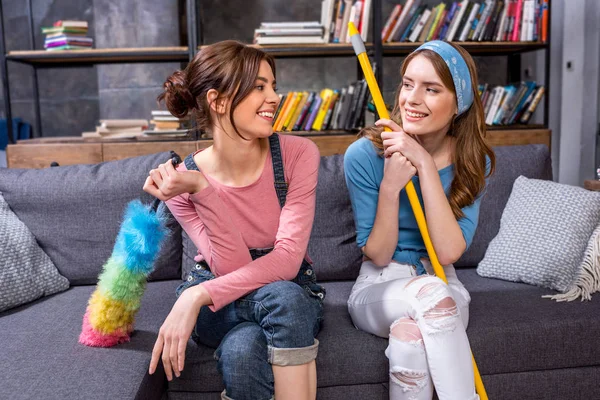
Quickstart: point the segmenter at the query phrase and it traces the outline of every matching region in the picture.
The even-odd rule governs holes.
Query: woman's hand
[[[186,346],[197,320],[201,307],[210,303],[208,294],[201,284],[184,291],[176,301],[171,311],[160,328],[159,333],[152,352],[152,356],[149,368],[149,375],[155,372],[162,353],[162,361],[167,378],[170,382],[174,375],[178,378],[184,367]]]
[[[384,176],[380,188],[389,190],[396,196],[412,178],[416,174],[417,170],[408,159],[398,152],[396,152],[385,158],[384,165]]]
[[[433,161],[431,155],[411,136],[402,130],[402,129],[399,125],[392,121],[387,119],[381,119],[376,122],[377,126],[390,128],[392,132],[382,132],[381,136],[383,140],[384,152],[384,157],[388,157],[394,153],[399,152],[411,162],[411,164],[419,170],[428,162]]]
[[[177,171],[173,165],[171,159],[165,163],[161,164],[156,168],[149,171],[149,175],[146,180],[143,187],[144,191],[163,201],[165,201],[183,193],[188,193],[192,194],[200,191],[208,186],[208,182],[202,173],[197,171]]]

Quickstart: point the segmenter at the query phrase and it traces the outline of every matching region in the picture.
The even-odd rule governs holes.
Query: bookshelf
[[[189,57],[187,45],[184,47],[162,47],[140,48],[111,48],[56,52],[52,52],[43,50],[23,51],[12,51],[6,54],[6,60],[13,61],[33,65],[57,64],[61,67],[70,66],[74,64],[133,63],[187,61]]]
[[[140,48],[112,48],[57,52],[34,50],[6,52],[2,8],[0,1],[0,63],[5,99],[6,118],[10,121],[11,116],[7,66],[8,61],[34,66],[34,105],[36,117],[35,131],[40,137],[41,129],[39,98],[35,69],[40,68],[119,63],[187,62],[205,45],[202,33],[202,0],[185,0],[186,4],[187,46]],[[550,53],[550,29],[548,29],[548,40],[543,42],[457,42],[472,54],[478,56],[504,56],[509,58],[509,67],[507,82],[520,80],[520,54],[541,51],[545,52],[545,91],[543,104],[544,122],[540,124],[497,126],[488,126],[488,139],[491,145],[510,145],[536,143],[550,145],[551,132],[548,128]],[[382,0],[372,0],[372,21],[370,32],[373,40],[366,44],[369,57],[379,65],[376,74],[380,87],[384,88],[383,75],[383,58],[405,56],[422,44],[401,42],[383,43],[381,39],[381,32],[384,20]],[[354,57],[353,47],[349,43],[332,44],[281,45],[252,45],[267,52],[276,58],[289,58],[300,59],[310,57]],[[328,152],[342,152],[356,137],[356,131],[299,132],[294,130],[293,134],[309,137]],[[139,141],[140,148],[159,151],[164,144],[175,142],[157,138]],[[45,142],[42,146],[67,145],[77,146],[83,144],[75,137],[54,143]],[[32,0],[27,0],[28,10],[28,21],[31,39],[33,44]],[[133,143],[110,141],[113,146],[133,145]],[[188,140],[194,143],[208,143],[197,138],[188,138],[179,141]],[[12,135],[12,124],[9,122],[9,142],[14,143]],[[96,143],[94,148],[111,147],[106,143]],[[550,21],[551,0],[548,4],[548,20]],[[405,0],[395,0],[396,3],[405,3]],[[25,147],[23,143],[13,147]]]
[[[548,115],[550,90],[549,86],[550,58],[550,28],[546,42],[518,41],[514,42],[478,41],[462,41],[456,42],[476,57],[497,56],[503,56],[508,58],[508,69],[505,83],[521,81],[521,55],[525,53],[544,51],[544,82],[537,82],[545,87],[543,102],[537,107],[543,109],[543,124],[532,124],[491,125],[487,126],[489,142],[494,145],[511,145],[535,143],[550,145],[551,132],[548,127]],[[423,42],[396,42],[384,43],[381,39],[381,32],[387,15],[383,15],[383,0],[372,0],[371,42],[366,43],[367,51],[372,61],[376,62],[378,66],[376,76],[381,88],[385,86],[383,79],[384,58],[399,57],[405,56],[420,46]],[[347,44],[336,44],[331,43],[320,45],[284,45],[254,46],[262,49],[277,58],[330,57],[354,55],[353,49]],[[442,0],[424,0],[424,4],[435,5]],[[551,20],[550,10],[552,1],[548,0],[548,21]],[[391,3],[399,3],[406,4],[406,0],[396,0]],[[443,0],[447,4],[451,4],[452,0]],[[294,130],[291,134],[304,134]],[[199,7],[202,8],[202,0],[199,0]],[[350,136],[357,132],[348,132]]]

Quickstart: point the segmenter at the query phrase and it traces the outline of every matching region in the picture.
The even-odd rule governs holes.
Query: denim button
[[[318,293],[318,297],[321,299],[323,299],[324,296],[323,293]]]
[[[202,269],[202,266],[200,264],[196,264],[195,267],[196,270],[198,270]]]
[[[187,281],[191,282],[192,280],[193,282],[193,278],[190,274],[190,276],[188,276]]]
[[[310,276],[311,274],[312,276],[313,271],[310,269],[308,269],[305,273],[305,274]]]

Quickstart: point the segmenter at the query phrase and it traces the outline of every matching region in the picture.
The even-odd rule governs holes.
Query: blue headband
[[[424,43],[414,51],[425,50],[430,50],[438,54],[447,64],[453,79],[456,93],[459,115],[468,110],[474,101],[473,92],[470,73],[467,65],[464,59],[458,51],[452,46],[446,42],[438,40],[435,40]]]

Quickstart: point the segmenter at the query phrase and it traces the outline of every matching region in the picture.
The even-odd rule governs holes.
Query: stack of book
[[[126,139],[135,138],[141,136],[146,129],[148,129],[148,121],[143,119],[108,119],[104,120],[100,120],[99,124],[94,132],[83,132],[82,137],[86,139]]]
[[[478,90],[482,100],[485,116],[485,121],[487,125],[500,125],[527,124],[530,120],[544,94],[544,86],[538,86],[534,81],[527,81],[512,85],[491,87],[487,84],[479,84]]]
[[[53,27],[42,27],[42,33],[46,34],[44,48],[49,51],[64,50],[87,49],[91,48],[93,44],[93,39],[86,36],[88,31],[88,25],[87,21],[60,20],[55,22]]]
[[[387,42],[423,42],[436,39],[450,41],[505,41],[512,42],[537,41],[546,42],[548,33],[548,0],[466,0],[449,3],[441,3],[431,8],[422,0],[406,0],[404,5],[400,4],[396,5],[386,21],[381,33],[382,41]]]
[[[285,95],[281,95],[281,101],[274,119],[274,131],[278,132],[295,131],[313,131],[320,132],[332,130],[352,130],[361,128],[369,94],[367,85],[365,80],[360,80],[340,90],[324,89],[320,92],[289,92]]]
[[[190,118],[188,117],[181,119],[174,116],[168,111],[164,110],[152,110],[151,115],[152,119],[150,120],[151,128],[146,130],[143,132],[144,136],[151,136],[155,138],[162,136],[167,137],[183,137],[187,135],[190,127]]]
[[[323,43],[323,34],[324,30],[322,25],[318,22],[314,21],[307,21],[303,22],[265,22],[261,23],[260,28],[256,29],[254,33],[254,43],[261,45],[278,44],[318,44]]]
[[[348,30],[348,22],[353,22],[365,42],[367,39],[370,20],[371,0],[321,0],[321,21],[279,22],[263,22],[254,33],[254,43],[261,45],[296,44],[316,44],[339,43],[349,43]]]

